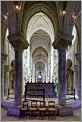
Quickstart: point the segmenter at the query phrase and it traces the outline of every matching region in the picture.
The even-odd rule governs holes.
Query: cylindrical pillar
[[[78,62],[78,78],[79,76],[78,81],[78,85],[79,83],[78,88],[79,86],[78,91],[78,96],[81,101],[81,53],[79,53],[75,54],[75,55]]]
[[[22,102],[22,52],[19,50],[15,50],[15,75],[14,88],[14,92],[15,96],[14,94],[15,100],[15,106],[20,105]]]
[[[33,84],[35,81],[35,64],[33,64]]]
[[[3,100],[5,90],[4,83],[5,77],[4,79],[5,75],[4,77],[5,74],[4,69],[4,64],[6,60],[7,56],[6,54],[1,54],[1,100]]]
[[[4,64],[2,60],[1,62],[1,102],[3,100],[4,94]]]
[[[68,49],[68,46],[71,45],[71,41],[73,38],[73,36],[63,32],[59,32],[57,37],[55,41],[54,41],[52,45],[54,46],[54,49],[58,49],[58,79],[59,77],[58,84],[58,93],[59,91],[58,101],[59,105],[66,105],[66,49]]]
[[[78,83],[79,78],[79,74],[78,73],[79,69],[78,65],[75,65],[74,68],[74,83],[75,95],[75,99],[78,99],[78,93],[79,81]]]
[[[9,96],[9,65],[5,65],[5,78],[6,76],[5,83],[5,94],[8,100]]]
[[[28,48],[29,44],[28,45],[28,41],[25,40],[22,33],[13,33],[15,34],[10,34],[8,37],[10,44],[14,47],[15,53],[15,71],[14,86],[14,105],[17,106],[21,104],[22,102],[22,83],[23,79],[22,74],[23,76],[22,69],[23,67],[22,62],[22,56],[23,50]]]
[[[79,64],[79,92],[78,90],[79,94],[79,98],[81,101],[81,61]]]
[[[66,102],[65,98],[66,100],[66,50],[64,49],[59,49],[58,52],[58,59],[59,57],[58,64],[58,71],[59,81],[58,85],[59,93],[58,101],[59,105],[65,105],[66,104],[65,100]]]

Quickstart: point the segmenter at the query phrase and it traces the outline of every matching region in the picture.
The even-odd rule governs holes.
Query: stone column
[[[4,64],[2,60],[1,62],[1,100],[3,100],[4,94]]]
[[[4,61],[6,60],[7,56],[6,54],[1,54],[1,102],[3,100],[4,94]]]
[[[46,75],[45,73],[46,79],[45,78],[46,82],[47,84],[48,82],[48,64],[46,64],[45,67]]]
[[[78,71],[79,69],[78,74],[78,78],[79,76],[78,81],[78,85],[79,83],[78,88],[79,86],[78,90],[78,94],[80,101],[81,99],[81,53],[77,53],[76,55],[75,53],[75,56],[78,62],[79,66],[78,69],[79,67]]]
[[[22,82],[23,84],[22,80],[23,81],[22,73],[23,75],[22,70],[23,65],[22,62],[22,58],[23,60],[22,55],[24,49],[28,48],[28,43],[23,37],[22,33],[17,33],[15,34],[9,35],[8,37],[9,41],[14,48],[15,52],[15,72],[14,87],[14,105],[16,106],[21,105],[22,101]]]
[[[63,106],[66,105],[66,50],[69,44],[70,46],[71,43],[73,42],[71,42],[73,37],[70,35],[68,35],[64,33],[59,33],[58,36],[57,40],[54,41],[52,45],[53,45],[54,49],[57,49],[58,51],[58,104]]]
[[[79,74],[78,73],[79,69],[78,65],[75,65],[74,68],[74,83],[75,95],[75,99],[78,99],[78,91],[79,81],[78,83]]]
[[[33,64],[33,84],[35,81],[35,64]]]
[[[64,49],[59,49],[58,52],[58,76],[59,74],[58,81],[59,81],[58,84],[59,94],[58,101],[60,105],[65,105],[66,93],[66,50]]]
[[[22,74],[22,51],[17,49],[15,51],[15,77],[14,81],[15,79],[14,84],[14,93],[15,105],[17,105],[21,104],[22,100],[22,79],[23,81]]]
[[[4,84],[5,88],[5,94],[7,97],[8,99],[8,95],[9,85],[9,65],[5,65],[4,67],[5,73],[5,86]]]

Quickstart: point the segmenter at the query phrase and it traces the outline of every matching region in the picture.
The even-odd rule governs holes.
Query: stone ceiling
[[[30,42],[30,51],[32,55],[32,62],[34,63],[38,63],[38,67],[40,63],[41,67],[43,67],[43,63],[46,64],[48,63],[48,58],[49,54],[51,51],[51,40],[49,35],[47,35],[49,34],[44,31],[40,29],[41,30],[36,31],[32,36]]]
[[[43,71],[45,68],[45,66],[43,62],[40,61],[36,63],[35,68],[35,69],[39,71]]]
[[[44,36],[46,36],[46,34],[47,32],[47,35],[49,35],[51,39],[52,43],[54,40],[54,33],[55,35],[54,30],[53,24],[47,15],[41,12],[40,12],[36,14],[30,19],[30,20],[27,27],[27,39],[29,43],[31,37],[34,33],[37,35],[37,33],[35,33],[36,31],[40,30],[44,30],[45,32],[43,34],[45,34]],[[40,33],[38,34],[40,35],[43,33]]]
[[[70,23],[72,26],[72,19],[71,17],[74,11],[75,15],[77,15],[77,19],[75,23],[74,23],[76,26],[78,31],[80,30],[79,28],[81,24],[81,1],[16,1],[18,2],[14,1],[1,1],[1,22],[5,21],[4,20],[3,15],[7,13],[8,12],[9,17],[9,21],[10,21],[8,26],[9,28],[9,32],[12,33],[16,32],[17,27],[19,27],[18,32],[21,28],[21,31],[24,35],[25,39],[27,37],[25,37],[27,34],[26,35],[27,31],[27,26],[29,21],[36,13],[41,12],[45,13],[50,19],[52,22],[55,30],[55,34],[57,35],[59,27],[60,25],[60,31],[62,28],[62,19],[60,15],[60,10],[65,9],[67,13],[66,16],[65,23],[64,27],[67,27],[63,30],[69,33],[71,33],[72,32],[70,26],[71,28]],[[21,5],[21,11],[18,16],[19,16],[19,23],[17,19],[16,21],[17,18],[16,11],[15,12],[14,7],[16,4]],[[13,25],[13,29],[11,29],[12,27]],[[17,24],[20,23],[20,25]]]
[[[69,33],[73,32],[72,31],[72,24],[75,24],[78,32],[79,38],[80,40],[80,31],[82,30],[78,28],[81,28],[81,2],[79,1],[68,1],[70,2],[62,1],[24,1],[15,2],[7,1],[2,1],[1,4],[1,22],[5,21],[4,20],[4,14],[7,14],[7,11],[9,16],[8,25],[9,29],[9,33],[15,33],[19,31],[23,32],[24,38],[27,34],[27,38],[29,42],[30,40],[30,44],[32,51],[31,50],[32,54],[36,48],[41,47],[45,48],[47,52],[47,54],[50,49],[51,43],[52,42],[53,42],[60,28],[60,31],[62,31],[62,26],[64,31],[64,32]],[[65,9],[67,13],[66,14],[64,24],[62,18],[60,15],[60,10],[62,10]],[[21,5],[21,12],[17,13],[17,12],[14,7],[16,4]],[[77,16],[77,20],[73,23],[72,21],[72,17],[73,11]],[[1,24],[2,32],[3,35],[0,36],[4,37],[3,36],[5,32],[4,26],[5,25]],[[5,23],[7,23],[6,21]],[[28,30],[27,28],[28,26]],[[32,22],[33,21],[35,22]],[[2,40],[3,42],[3,39]]]
[[[33,52],[36,48],[41,47],[45,48],[47,52],[51,49],[51,40],[49,35],[44,31],[40,29],[41,30],[36,31],[32,36],[30,42],[30,47],[32,54]]]

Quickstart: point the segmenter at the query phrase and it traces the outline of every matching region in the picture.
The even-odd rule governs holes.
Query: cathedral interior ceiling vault
[[[45,38],[47,34],[50,36],[52,43],[54,41],[54,37],[55,33],[54,34],[54,29],[53,25],[51,21],[48,17],[48,16],[41,12],[40,12],[36,14],[30,19],[30,20],[27,27],[27,40],[29,41],[32,35],[36,35],[35,37],[37,37],[37,32],[41,35],[43,34],[44,38]],[[40,32],[39,31],[39,30],[44,30]]]
[[[43,55],[47,58],[48,58],[48,54],[46,50],[44,48],[40,47],[39,47],[33,52],[32,57],[36,57],[38,55]]]
[[[25,32],[27,28],[26,24],[27,26],[29,21],[33,15],[39,12],[41,12],[45,14],[49,17],[53,24],[55,31],[56,31],[55,25],[59,25],[56,23],[58,22],[57,19],[56,14],[58,13],[55,12],[56,10],[54,7],[54,12],[53,12],[50,7],[51,5],[50,6],[51,1],[50,3],[44,2],[45,3],[41,2],[33,2],[35,3],[28,2],[27,5],[29,6],[29,5],[31,6],[27,8],[25,12],[24,11],[25,14],[23,16],[23,27],[22,25],[23,28],[22,29],[25,35],[26,32]],[[50,9],[49,10],[49,8],[50,8]],[[30,14],[29,15],[29,13],[30,13]],[[28,16],[28,17],[27,18],[27,16]],[[56,19],[56,20],[55,21],[55,19]]]
[[[17,89],[17,92],[21,91],[20,92],[20,96],[21,100],[19,99],[18,101],[19,92],[16,96],[16,92],[15,91],[15,95],[16,99],[14,100],[18,102],[20,101],[21,103],[22,97],[22,78],[25,82],[24,82],[25,84],[28,79],[28,75],[31,79],[36,75],[35,72],[39,73],[38,72],[38,70],[43,70],[41,71],[44,75],[44,79],[46,75],[46,81],[54,81],[53,80],[57,83],[59,82],[58,87],[59,85],[59,97],[61,104],[65,98],[65,80],[66,82],[65,75],[66,71],[65,66],[65,64],[67,69],[67,73],[71,72],[70,68],[71,70],[72,62],[75,66],[75,64],[79,61],[78,65],[80,69],[80,49],[82,48],[80,47],[81,39],[81,1],[2,1],[1,4],[1,40],[3,43],[1,42],[1,51],[5,54],[1,54],[3,66],[5,65],[7,69],[8,68],[12,60],[8,59],[7,57],[12,56],[13,51],[13,55],[12,59],[14,59],[16,63],[15,64],[15,69],[17,77],[14,77],[16,78],[12,80],[15,81],[15,88]],[[77,48],[73,45],[69,47],[70,53],[67,55],[72,56],[74,63],[73,62],[72,60],[66,63],[66,59],[67,53],[65,49],[66,47],[68,48],[69,41],[72,42],[72,34],[73,26],[75,26],[77,30],[78,36],[78,40],[75,41],[79,41],[79,51],[76,51],[76,55],[74,48]],[[79,68],[78,77],[76,73],[76,75],[75,80],[80,83],[81,79],[79,78],[81,74],[80,75],[81,71]],[[11,46],[10,51],[9,49],[7,45],[8,43],[9,45],[8,40],[10,42]],[[13,49],[16,46],[21,52],[17,51]],[[59,47],[63,50],[59,51],[57,55],[56,54],[56,50],[57,52]],[[7,28],[9,31],[9,35],[10,36],[6,35],[6,32]],[[22,68],[22,65],[25,70],[23,72]],[[22,62],[22,58],[24,59],[23,65]],[[4,66],[3,68],[3,76],[4,74]],[[25,51],[22,56],[22,51]],[[2,81],[4,81],[3,77],[2,76]],[[62,87],[61,88],[61,83],[63,83]],[[29,48],[27,45],[29,42]],[[72,51],[73,56],[69,54],[71,54]],[[7,36],[12,38],[7,38]],[[3,46],[5,48],[2,48],[2,44]],[[7,47],[7,52],[5,47]],[[77,62],[74,61],[78,59]],[[61,94],[61,90],[62,92],[64,94]],[[60,96],[64,96],[62,97],[60,99]],[[12,52],[11,53],[11,49],[12,47]],[[54,45],[52,45],[53,43],[54,41]],[[63,13],[64,11],[64,14],[60,14]],[[15,44],[15,46],[12,45]],[[23,43],[23,48],[22,46]],[[49,80],[48,79],[49,76]]]
[[[17,14],[18,14],[14,9],[13,7],[14,3],[15,2],[6,1],[2,1],[1,4],[1,24],[3,23],[4,19],[4,15],[6,15],[8,13],[9,16],[8,21],[9,34],[16,33],[16,32],[21,31],[26,39],[27,32],[27,28],[29,21],[33,15],[39,12],[42,12],[46,14],[50,19],[52,21],[56,37],[59,31],[63,31],[60,29],[63,27],[63,30],[66,33],[71,33],[72,31],[72,25],[75,24],[75,26],[76,26],[79,38],[80,38],[81,34],[81,6],[80,1],[70,1],[66,3],[66,6],[63,1],[59,2],[51,1],[52,2],[48,1],[47,2],[42,1],[30,2],[32,1],[27,2],[21,1],[16,3],[22,4],[21,5],[21,11],[18,16],[18,17],[17,19]],[[64,19],[64,24],[62,18],[60,15],[60,9],[61,11],[64,7],[67,13]],[[72,17],[71,17],[73,13],[74,12],[76,16],[77,14],[77,18],[75,22],[72,21]],[[5,23],[4,26],[2,30],[4,30],[4,32],[1,33],[2,38],[5,32]],[[12,27],[13,25],[13,29]]]
[[[41,71],[39,70],[44,70],[45,68],[45,64],[43,62],[39,61],[35,64],[35,69]]]
[[[39,61],[42,60],[43,62],[47,62],[48,60],[48,55],[50,51],[51,47],[51,40],[49,35],[44,31],[40,29],[41,30],[36,31],[32,36],[30,42],[30,49],[32,56],[33,62]]]
[[[35,32],[31,38],[30,43],[30,47],[33,57],[37,55],[37,54],[41,54],[41,53],[46,56],[45,57],[49,56],[48,55],[49,50],[50,52],[51,46],[51,40],[49,36],[46,32],[42,30],[38,30],[36,33]],[[44,47],[45,47],[45,48],[44,49]]]
[[[37,55],[37,56],[33,58],[33,62],[35,63],[39,61],[40,61],[47,64],[48,63],[48,59],[46,59],[44,55]]]

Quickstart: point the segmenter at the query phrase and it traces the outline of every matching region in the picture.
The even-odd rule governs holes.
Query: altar
[[[39,82],[41,83],[26,83],[25,88],[25,100],[28,98],[44,98],[42,99],[49,98],[55,98],[57,95],[55,89],[55,84],[53,83],[43,83]]]

